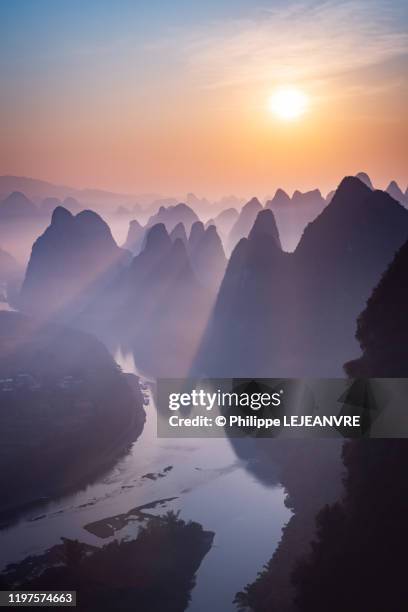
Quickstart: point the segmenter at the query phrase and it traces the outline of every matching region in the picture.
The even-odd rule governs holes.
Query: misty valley
[[[7,251],[0,251],[2,303],[0,314],[0,445],[1,466],[0,535],[0,588],[19,590],[77,590],[80,610],[252,611],[257,612],[403,610],[405,513],[400,500],[408,500],[406,479],[407,447],[404,440],[287,439],[250,437],[196,438],[157,438],[157,378],[305,377],[400,378],[407,377],[408,235],[408,200],[374,188],[366,175],[344,178],[326,200],[318,190],[290,197],[282,190],[263,204],[256,198],[223,209],[224,202],[153,203],[133,211],[67,197],[63,202],[38,181],[36,194],[13,191],[0,201],[0,238]],[[194,420],[180,393],[172,409],[188,410],[176,419]],[[285,425],[311,425],[313,417],[290,416]],[[9,183],[0,176],[0,193],[9,191]],[[373,574],[380,574],[383,582],[372,584]]]
[[[0,609],[73,607],[82,612],[406,612],[408,607],[406,568],[408,492],[408,1],[404,0],[209,0],[202,2],[120,0],[0,0]]]

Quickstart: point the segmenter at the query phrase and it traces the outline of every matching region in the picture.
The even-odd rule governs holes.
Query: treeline
[[[109,610],[148,612],[156,611],[167,612],[182,612],[187,608],[195,581],[195,574],[212,544],[214,533],[203,530],[199,523],[182,521],[175,513],[170,512],[162,517],[150,518],[140,530],[136,539],[129,541],[114,541],[100,548],[92,548],[77,541],[64,540],[62,544],[49,551],[48,566],[38,575],[39,562],[34,558],[29,558],[19,564],[11,566],[0,577],[0,588],[5,589],[15,588],[38,591],[51,590],[77,590],[77,609],[87,612]],[[47,564],[43,555],[41,562]]]
[[[311,552],[299,562],[292,575],[292,579],[295,589],[295,609],[305,612],[327,611],[334,612],[386,612],[404,612],[407,604],[406,569],[408,479],[405,474],[408,464],[408,445],[406,440],[359,440],[345,443],[342,457],[346,468],[345,497],[341,502],[323,508],[317,516],[316,533]]]

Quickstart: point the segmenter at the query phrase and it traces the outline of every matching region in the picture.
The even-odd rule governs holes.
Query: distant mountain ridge
[[[25,194],[19,191],[14,191],[3,200],[0,203],[0,220],[9,220],[27,217],[35,217],[39,215],[39,211],[32,201],[27,198]]]
[[[4,198],[14,191],[19,191],[24,193],[29,198],[39,202],[45,198],[52,197],[63,200],[69,196],[82,201],[85,206],[97,205],[103,208],[109,206],[120,205],[127,201],[134,201],[135,196],[131,194],[123,194],[96,189],[78,189],[63,185],[58,185],[42,180],[26,177],[8,175],[0,176],[0,199]]]
[[[146,225],[147,229],[158,223],[163,223],[166,227],[168,232],[170,232],[180,223],[182,223],[186,231],[189,232],[193,223],[199,220],[198,216],[191,207],[184,203],[177,203],[179,204],[166,207],[164,206],[160,207],[156,214],[152,215],[149,219]]]
[[[292,251],[296,248],[305,226],[316,218],[323,210],[327,204],[320,191],[317,189],[302,193],[296,189],[291,198],[283,189],[278,189],[272,199],[266,202],[265,208],[273,211],[280,229],[280,235],[286,251]]]

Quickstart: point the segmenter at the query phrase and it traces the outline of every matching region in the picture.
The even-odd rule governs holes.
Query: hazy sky
[[[249,194],[267,195],[279,185],[287,189],[332,188],[343,175],[366,170],[381,187],[393,177],[406,187],[408,180],[408,3],[404,0],[346,0],[260,1],[254,0],[150,1],[0,0],[0,173],[31,176],[79,187],[90,186],[137,193],[150,191],[172,194],[193,191],[199,195]],[[309,111],[296,121],[284,122],[268,111],[268,99],[277,87],[294,86],[309,96]]]

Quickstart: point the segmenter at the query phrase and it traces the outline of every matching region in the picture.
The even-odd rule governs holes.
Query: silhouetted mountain
[[[197,197],[194,193],[188,193],[185,200],[188,205],[200,216],[206,217],[212,212],[213,206],[207,198],[201,198]]]
[[[188,247],[189,253],[193,253],[198,244],[204,236],[205,232],[203,223],[200,221],[196,221],[192,226],[189,237],[188,242]]]
[[[242,238],[231,255],[218,295],[217,300],[198,355],[192,370],[199,375],[226,377],[233,376],[264,376],[271,375],[281,355],[281,345],[285,342],[286,330],[282,324],[288,308],[288,294],[289,290],[287,268],[289,256],[281,250],[272,211],[262,211],[258,215],[255,225],[248,238]]]
[[[278,189],[273,199],[266,203],[265,208],[273,210],[277,220],[278,225],[283,248],[288,251],[293,251],[298,243],[305,226],[319,215],[326,205],[326,202],[318,189],[303,193],[299,191],[295,191],[291,199],[282,189]]]
[[[196,363],[198,372],[218,376],[337,376],[341,373],[343,364],[358,348],[354,338],[355,321],[370,293],[396,251],[408,237],[408,212],[384,192],[372,191],[356,178],[348,177],[340,185],[332,201],[316,219],[308,225],[294,254],[283,253],[275,238],[276,228],[271,211],[265,211],[260,215],[248,239],[240,241],[232,254],[221,286],[212,318]]]
[[[343,232],[350,229],[349,224],[354,221],[354,215],[360,223],[362,218],[375,212],[374,208],[367,207],[366,202],[372,193],[360,180],[353,177],[346,177],[338,188],[331,202],[313,223],[309,224],[302,236],[301,240],[296,250],[296,254],[300,256],[305,254],[309,256],[312,252],[316,260],[321,260],[321,240],[325,250],[343,250],[344,235],[339,236],[333,232],[336,223],[340,223],[339,229]],[[361,226],[355,226],[353,231],[361,237]]]
[[[173,243],[176,239],[180,239],[184,244],[186,246],[188,242],[186,231],[183,222],[179,222],[173,229],[170,233],[170,237]]]
[[[387,194],[380,191],[372,191],[357,178],[349,177],[343,180],[331,202],[312,224],[308,225],[293,256],[294,275],[293,279],[297,295],[297,314],[293,323],[298,343],[297,358],[293,363],[293,373],[308,375],[332,376],[340,373],[342,365],[357,348],[353,335],[356,318],[384,270],[408,235],[408,212]]]
[[[387,193],[394,199],[405,206],[408,205],[408,200],[406,196],[402,191],[398,184],[397,185],[396,181],[391,181],[386,190]]]
[[[238,211],[234,208],[230,208],[223,210],[217,215],[215,217],[208,220],[205,225],[205,230],[212,225],[215,225],[217,229],[217,232],[223,244],[226,245],[228,241],[228,237],[232,227],[237,220],[239,215]]]
[[[54,210],[50,226],[34,243],[21,294],[21,307],[23,311],[42,317],[59,316],[63,317],[77,314],[91,302],[113,277],[127,257],[126,252],[119,248],[114,241],[109,228],[99,215],[91,211],[84,211],[74,216],[62,206]]]
[[[145,234],[145,229],[137,220],[133,220],[129,222],[129,227],[127,237],[125,243],[123,244],[123,248],[129,250],[135,255],[139,254],[143,243],[143,239]]]
[[[190,235],[188,246],[188,251],[193,269],[199,281],[205,286],[214,290],[217,290],[224,275],[227,262],[221,240],[214,225],[210,225],[206,230],[201,232],[201,227],[196,222],[192,228]]]
[[[240,240],[247,237],[255,221],[257,214],[262,210],[262,206],[257,198],[254,197],[242,208],[236,221],[230,231],[227,242],[227,251],[231,252]]]
[[[283,189],[279,188],[278,188],[273,198],[266,203],[265,208],[271,208],[273,211],[276,205],[276,207],[289,205],[291,202],[291,200],[289,196]]]
[[[38,210],[34,204],[22,193],[16,191],[12,193],[0,203],[0,220],[8,220],[22,218],[29,218],[38,216]]]
[[[133,267],[138,266],[142,260],[145,266],[146,261],[153,260],[154,261],[158,258],[166,257],[170,251],[172,246],[172,243],[167,230],[163,222],[155,225],[147,231],[145,244],[142,252],[138,258],[134,258],[132,262]]]
[[[319,189],[317,189],[306,192],[295,191],[292,197],[292,204],[299,207],[308,205],[323,209],[326,203]]]
[[[280,241],[279,233],[273,212],[267,209],[259,212],[257,216],[254,224],[249,234],[248,238],[252,240],[263,235],[271,236],[278,247],[282,249]]]
[[[217,231],[221,234],[227,235],[231,229],[233,225],[237,220],[239,216],[237,209],[233,208],[229,208],[220,212],[214,219],[214,223],[217,227]]]
[[[367,173],[363,172],[360,172],[356,174],[356,178],[360,180],[362,182],[368,187],[372,190],[374,190],[374,187],[370,178]]]
[[[163,198],[155,199],[149,203],[145,211],[150,215],[155,215],[162,207],[166,208],[175,206],[178,204],[178,200],[172,197]]]
[[[164,224],[156,224],[147,233],[145,244],[140,254],[133,259],[129,268],[122,277],[118,292],[120,303],[118,311],[114,313],[120,328],[135,348],[135,354],[138,363],[157,375],[184,375],[189,368],[207,319],[211,303],[210,293],[199,283],[194,273],[183,241],[177,238],[173,244]]]
[[[408,377],[408,323],[407,319],[408,305],[408,286],[407,282],[408,260],[408,242],[406,242],[398,252],[369,299],[366,308],[360,315],[358,320],[356,337],[363,351],[362,358],[346,363],[345,370],[349,376],[358,378],[377,377]]]
[[[183,223],[185,230],[189,233],[193,223],[199,220],[197,215],[190,207],[183,203],[180,203],[176,205],[167,207],[161,206],[158,212],[149,219],[146,227],[151,227],[158,223],[163,223],[166,227],[167,231],[171,232],[178,223]]]

